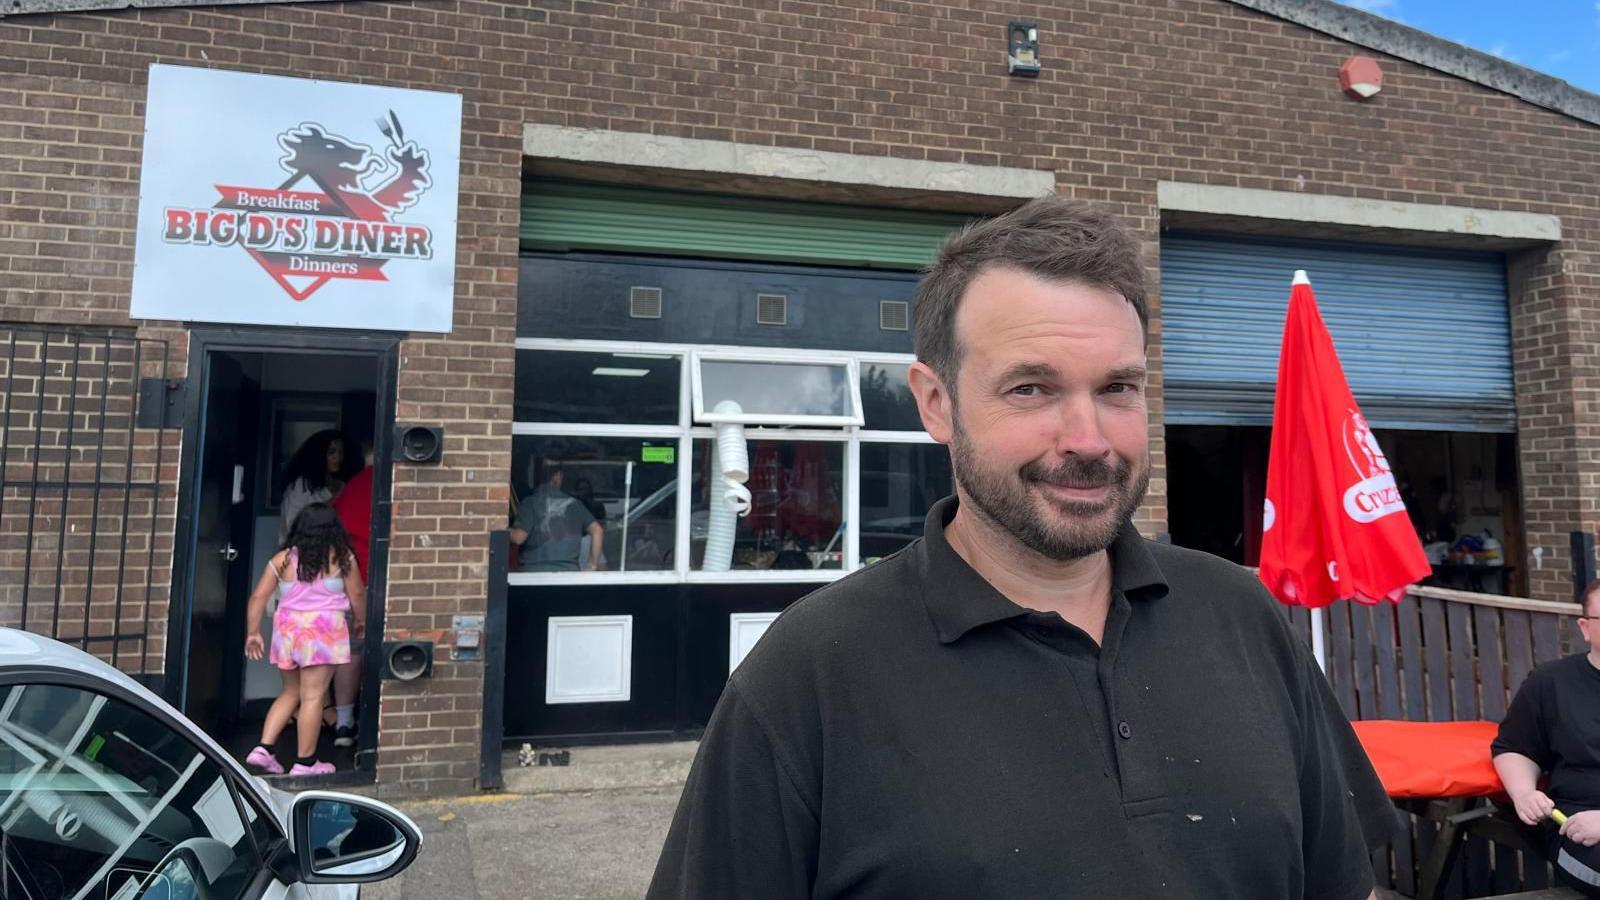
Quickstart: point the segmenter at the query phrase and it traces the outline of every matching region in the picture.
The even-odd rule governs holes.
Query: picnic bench
[[[1585,649],[1573,623],[1577,604],[1463,592],[1435,587],[1413,587],[1403,603],[1372,606],[1341,602],[1326,609],[1327,675],[1345,714],[1353,720],[1388,720],[1418,722],[1499,722],[1514,692],[1534,666]],[[1379,887],[1397,896],[1435,900],[1497,896],[1572,897],[1572,892],[1548,893],[1555,882],[1551,869],[1488,796],[1398,798],[1393,841],[1372,855]],[[1285,608],[1292,623],[1309,642],[1310,618],[1307,609]]]

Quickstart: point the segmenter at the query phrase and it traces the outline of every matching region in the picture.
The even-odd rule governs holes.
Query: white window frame
[[[844,444],[842,515],[846,524],[840,568],[808,570],[735,570],[713,573],[690,568],[692,499],[690,490],[675,491],[674,569],[643,572],[511,572],[507,578],[511,585],[604,585],[829,583],[860,569],[859,520],[860,510],[860,448],[863,443],[937,444],[926,431],[865,429],[859,374],[861,363],[908,364],[916,360],[913,354],[879,353],[618,341],[516,338],[515,350],[643,354],[680,359],[679,416],[677,425],[513,422],[513,436],[635,439],[677,443],[677,484],[690,484],[693,476],[693,445],[696,440],[715,440],[716,428],[696,421],[698,358],[739,361],[846,364],[856,416],[846,422],[840,417],[751,415],[757,422],[746,425],[746,440],[805,441]]]
[[[691,378],[693,419],[696,423],[713,425],[726,424],[828,427],[860,427],[864,424],[858,366],[855,359],[845,355],[802,352],[794,355],[777,355],[770,351],[744,349],[740,350],[692,351],[688,356]],[[767,364],[771,365],[800,364],[844,368],[851,412],[843,416],[747,412],[731,415],[704,409],[702,364],[706,362],[725,362]]]

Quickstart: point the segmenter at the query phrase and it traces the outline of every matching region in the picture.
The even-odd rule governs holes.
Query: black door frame
[[[355,760],[359,781],[371,781],[376,773],[381,649],[387,589],[387,559],[390,540],[393,438],[400,344],[408,335],[403,333],[365,332],[291,327],[195,326],[189,330],[189,351],[183,414],[182,443],[165,658],[163,699],[182,710],[193,595],[193,560],[196,538],[196,509],[202,430],[212,353],[220,351],[269,354],[286,353],[372,356],[376,361],[377,373],[374,431],[373,538],[368,593],[367,638],[363,660],[361,695],[370,699],[367,713],[358,720],[358,751]]]

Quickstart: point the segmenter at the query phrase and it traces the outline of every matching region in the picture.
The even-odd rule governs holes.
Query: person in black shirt
[[[537,571],[580,570],[584,536],[589,537],[587,567],[597,571],[604,568],[602,553],[604,528],[581,500],[563,491],[564,474],[559,464],[543,460],[539,465],[538,487],[520,502],[509,536],[510,542],[520,548],[521,565],[524,570]]]
[[[1555,866],[1572,885],[1590,896],[1600,896],[1600,774],[1600,620],[1600,580],[1588,585],[1577,624],[1590,648],[1588,653],[1574,655],[1537,667],[1520,686],[1491,746],[1494,765],[1522,823],[1539,828]],[[1567,819],[1558,829],[1549,819],[1553,810],[1560,810]],[[1548,774],[1547,786],[1540,790],[1539,779]]]
[[[1139,238],[1101,209],[1052,196],[969,228],[948,241],[916,292],[916,357],[908,378],[927,431],[950,450],[957,492],[930,510],[921,541],[790,606],[731,676],[704,736],[649,890],[651,900],[971,898],[1368,898],[1375,884],[1362,823],[1378,844],[1394,829],[1393,810],[1315,663],[1259,581],[1249,571],[1201,553],[1147,542],[1130,524],[1149,482],[1145,288]]]

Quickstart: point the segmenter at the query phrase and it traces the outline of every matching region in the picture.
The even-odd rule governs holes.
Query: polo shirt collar
[[[1006,598],[965,561],[948,542],[944,531],[958,508],[957,497],[951,496],[936,503],[926,517],[924,540],[918,544],[918,567],[923,601],[942,643],[952,643],[977,627],[1027,614],[1029,610]],[[1142,537],[1130,522],[1123,522],[1110,549],[1113,587],[1130,598],[1164,595],[1168,589],[1168,582]]]

